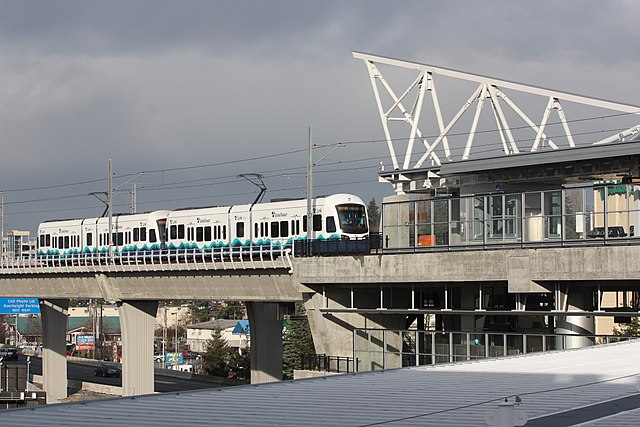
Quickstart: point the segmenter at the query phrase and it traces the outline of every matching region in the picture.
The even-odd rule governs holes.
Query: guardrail
[[[303,354],[301,358],[301,370],[305,370],[327,372],[346,373],[358,371],[357,358],[354,365],[354,357],[335,356],[331,356],[324,354]]]
[[[242,246],[209,250],[187,249],[166,249],[104,253],[89,252],[69,255],[40,255],[27,258],[4,259],[0,264],[0,274],[32,274],[98,272],[160,271],[202,270],[286,269],[292,273],[291,248],[260,245],[262,246]]]

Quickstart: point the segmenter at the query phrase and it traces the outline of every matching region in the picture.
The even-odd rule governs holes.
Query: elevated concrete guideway
[[[302,297],[296,286],[289,265],[278,268],[251,270],[197,270],[175,269],[171,271],[125,271],[33,273],[0,273],[0,297],[40,297],[44,340],[43,363],[43,381],[49,404],[67,396],[66,346],[66,329],[69,300],[77,298],[101,298],[118,302],[123,336],[123,395],[153,394],[153,339],[158,301],[178,299],[199,300],[237,300],[246,302],[249,316],[254,326],[256,338],[251,341],[252,381],[258,383],[282,379],[282,347],[281,338],[283,311],[282,303],[300,301]]]

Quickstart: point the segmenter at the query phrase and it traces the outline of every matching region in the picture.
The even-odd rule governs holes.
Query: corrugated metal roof
[[[588,414],[588,406],[604,403],[610,410],[618,399],[636,395],[640,365],[636,362],[640,351],[640,342],[626,342],[563,352],[539,353],[453,364],[427,366],[255,385],[199,391],[161,394],[131,398],[102,400],[5,411],[1,415],[3,424],[48,426],[71,425],[111,426],[116,425],[150,426],[188,424],[220,425],[347,426],[382,425],[396,426],[431,425],[464,426],[485,425],[485,414],[496,410],[498,402],[518,394],[523,400],[517,409],[527,414],[530,425],[550,424],[553,419],[563,425],[571,424],[571,410],[581,409],[575,413]],[[634,410],[618,413],[614,408],[605,420],[593,421],[603,415],[589,415],[594,425],[627,425],[640,425],[640,411]]]

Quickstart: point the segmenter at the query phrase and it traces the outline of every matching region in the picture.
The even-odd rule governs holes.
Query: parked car
[[[0,357],[2,357],[4,361],[5,360],[12,360],[17,361],[19,356],[17,348],[13,347],[2,347],[4,348],[0,348]]]
[[[157,363],[162,363],[165,359],[165,355],[161,353],[158,353],[154,354],[154,362]]]
[[[97,376],[108,377],[115,377],[117,378],[121,376],[121,369],[117,365],[113,364],[103,364],[94,370],[94,374]]]

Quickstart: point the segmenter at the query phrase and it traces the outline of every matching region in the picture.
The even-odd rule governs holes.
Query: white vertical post
[[[132,185],[132,189],[131,193],[132,197],[132,202],[131,206],[132,212],[133,213],[135,214],[137,211],[137,202],[136,185],[134,182]]]
[[[112,159],[109,159],[108,162],[108,239],[109,259],[112,259],[113,255],[112,249],[113,243],[112,221],[113,219],[113,200],[112,202],[113,195],[112,172]]]
[[[311,126],[309,126],[308,133],[308,150],[307,173],[307,251],[310,252],[311,250],[311,242],[313,238],[313,215],[312,202],[313,182],[312,178],[313,166],[312,143],[312,131]],[[307,255],[311,255],[308,252]]]

